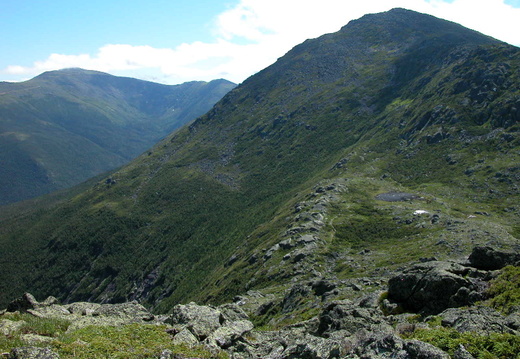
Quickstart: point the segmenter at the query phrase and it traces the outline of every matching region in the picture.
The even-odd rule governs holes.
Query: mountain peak
[[[491,37],[470,29],[466,28],[459,24],[422,13],[402,8],[395,8],[385,12],[365,15],[359,19],[351,21],[340,30],[342,32],[356,34],[363,37],[365,40],[396,41],[406,41],[410,39],[429,40],[443,38],[452,42],[482,44],[499,43],[499,41]]]

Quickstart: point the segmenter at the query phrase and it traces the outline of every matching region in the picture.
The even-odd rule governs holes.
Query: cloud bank
[[[322,0],[318,2],[303,2],[299,0],[241,0],[239,4],[218,15],[215,19],[212,42],[202,42],[184,43],[174,48],[156,48],[148,46],[135,46],[128,44],[107,44],[92,54],[52,54],[46,59],[34,62],[32,66],[25,67],[16,65],[9,66],[0,72],[27,79],[46,71],[72,67],[77,67],[150,80],[170,84],[175,84],[193,80],[209,80],[223,78],[238,83],[271,64],[293,47],[306,39],[337,31],[349,21],[365,14],[386,11],[395,7],[407,8],[456,22],[506,42],[520,46],[520,9],[507,4],[505,0],[453,0],[449,2],[438,0],[366,0],[359,2],[340,0]]]

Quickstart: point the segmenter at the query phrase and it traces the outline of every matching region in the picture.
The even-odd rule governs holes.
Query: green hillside
[[[93,176],[121,166],[145,151],[173,130],[207,112],[234,84],[224,80],[216,80],[209,83],[193,82],[172,86],[163,85],[129,78],[116,77],[103,73],[78,69],[68,69],[44,73],[31,80],[21,83],[0,83],[0,205],[33,197],[77,184]]]
[[[38,297],[54,295],[65,301],[118,302],[135,299],[158,312],[170,310],[174,303],[191,301],[219,303],[250,290],[282,292],[293,282],[323,279],[369,278],[368,283],[379,283],[400,266],[424,258],[466,258],[474,244],[492,244],[499,248],[518,250],[519,231],[520,127],[520,49],[449,22],[401,8],[384,13],[364,16],[334,33],[299,44],[275,63],[232,90],[205,115],[167,137],[148,152],[62,203],[4,217],[0,225],[0,305],[28,290]],[[394,202],[381,200],[384,192],[413,200]]]

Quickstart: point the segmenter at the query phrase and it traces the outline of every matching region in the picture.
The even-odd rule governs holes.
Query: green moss
[[[53,338],[57,338],[64,334],[70,325],[70,321],[56,318],[40,318],[29,314],[11,313],[7,313],[1,316],[0,315],[0,320],[4,319],[16,322],[24,322],[19,328],[8,335],[0,335],[0,352],[7,352],[14,348],[26,345],[26,344],[21,338],[22,335],[27,334],[34,334]]]
[[[64,333],[70,323],[62,320],[37,318],[27,314],[4,316],[8,319],[16,321],[23,319],[24,323],[20,329],[8,335],[0,335],[0,352],[9,352],[12,348],[21,347],[27,345],[21,338],[22,334],[31,333],[50,337],[55,339],[50,343],[40,345],[48,346],[59,354],[61,358],[93,359],[110,358],[116,359],[131,358],[158,358],[163,350],[169,350],[183,357],[226,359],[228,355],[223,352],[212,353],[201,346],[172,345],[172,338],[166,331],[167,327],[162,325],[151,325],[133,324],[121,326],[92,326],[79,329],[69,333]]]
[[[520,226],[513,226],[510,232],[511,235],[517,239],[520,239]]]
[[[483,334],[470,332],[460,333],[451,328],[436,327],[431,329],[417,329],[410,335],[404,336],[409,339],[417,339],[431,344],[447,352],[452,356],[459,347],[461,345],[476,358],[483,359],[509,359],[520,358],[520,337],[510,334],[501,334],[497,333]]]
[[[421,229],[415,226],[398,223],[392,219],[390,214],[373,206],[365,202],[355,207],[352,211],[351,215],[340,217],[334,222],[335,234],[334,241],[336,244],[343,243],[349,245],[354,249],[366,248],[370,248],[384,242],[402,238],[420,233]]]
[[[500,275],[491,281],[491,285],[487,292],[491,296],[490,305],[506,314],[508,314],[513,307],[520,305],[520,267],[516,266],[507,266],[502,270]]]
[[[166,326],[131,324],[118,327],[88,327],[80,329],[64,336],[57,341],[55,345],[61,358],[112,358],[116,359],[131,358],[155,358],[159,357],[162,351],[168,349],[185,357],[212,358],[223,358],[223,354],[215,355],[199,347],[175,346],[171,344],[171,336],[166,333]]]

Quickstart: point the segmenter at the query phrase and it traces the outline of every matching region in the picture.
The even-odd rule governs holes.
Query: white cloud
[[[359,2],[340,0],[322,0],[315,2],[296,0],[242,0],[239,4],[220,14],[215,18],[214,41],[210,43],[198,42],[181,44],[175,48],[155,48],[148,46],[134,46],[126,44],[111,44],[103,46],[95,55],[87,54],[74,55],[52,54],[45,60],[35,62],[31,67],[9,66],[2,73],[33,76],[45,71],[71,67],[78,67],[154,80],[166,83],[177,83],[193,80],[209,80],[217,78],[225,78],[235,82],[241,82],[247,77],[272,63],[291,48],[305,40],[338,30],[349,21],[365,14],[385,11],[395,7],[402,7],[426,13],[456,22],[515,45],[520,45],[520,9],[505,4],[503,0],[455,0],[449,3],[441,0],[366,0]]]

